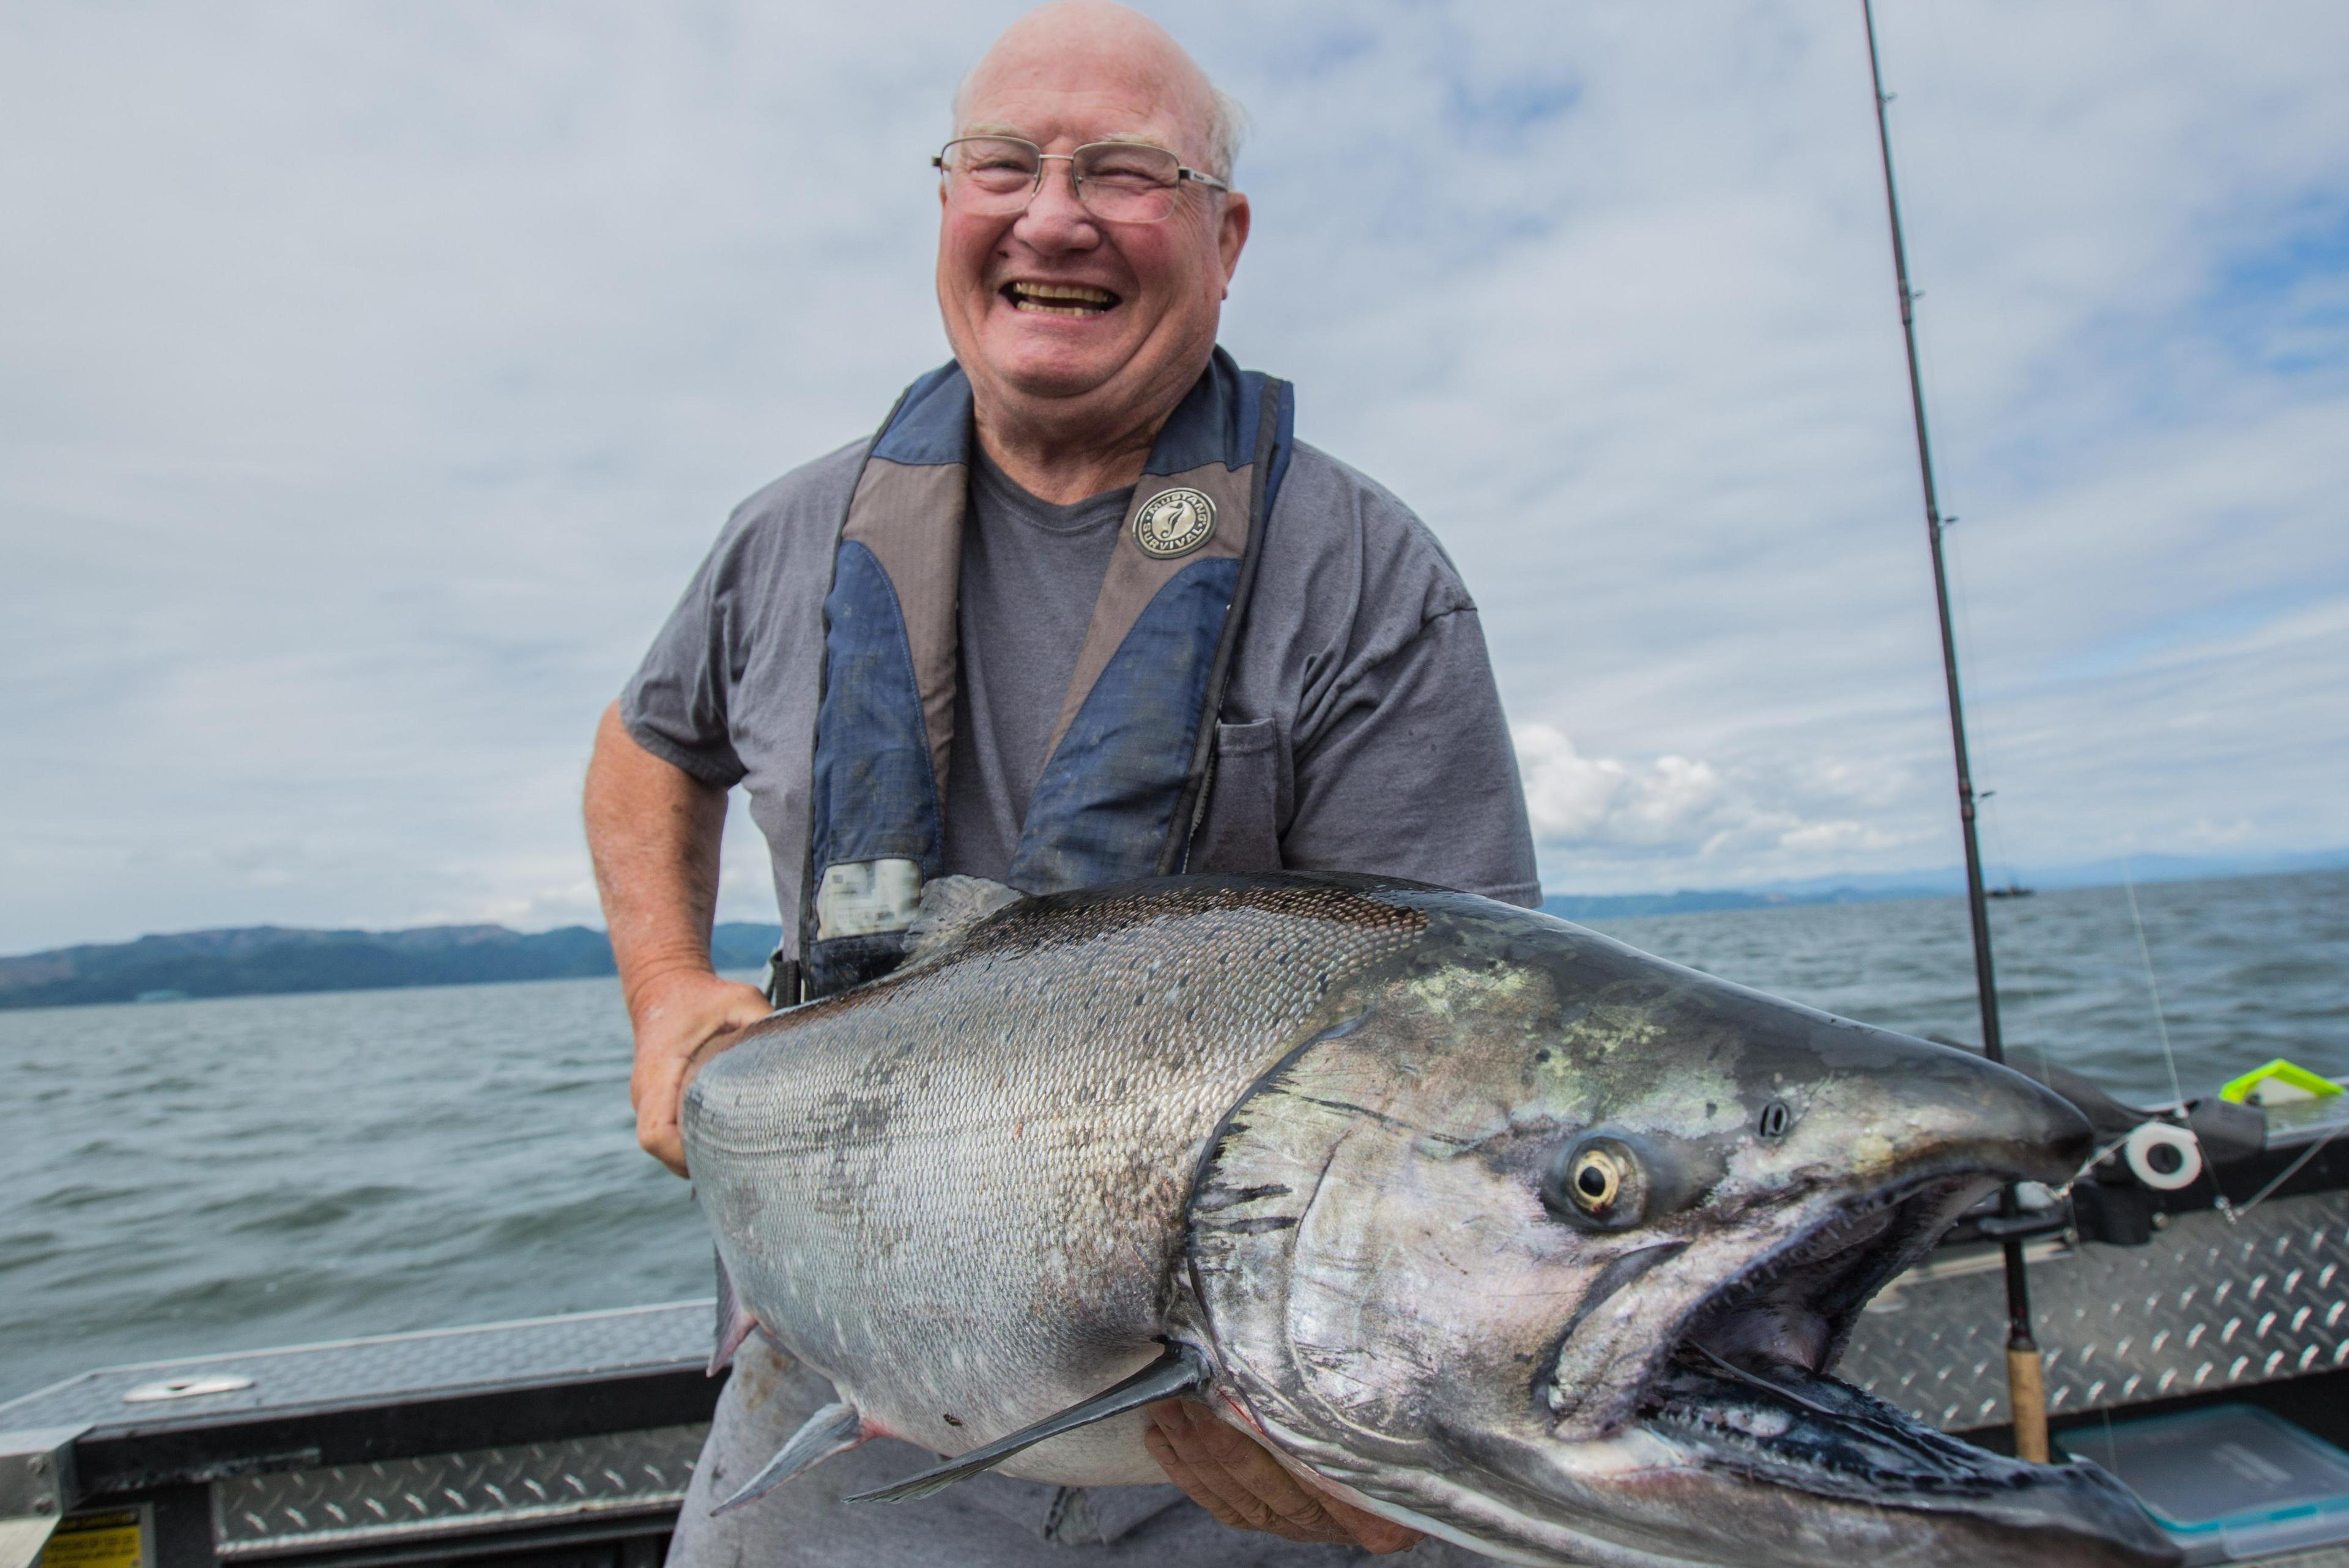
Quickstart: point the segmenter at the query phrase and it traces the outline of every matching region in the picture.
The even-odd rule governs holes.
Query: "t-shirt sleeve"
[[[707,784],[731,788],[747,772],[730,737],[731,673],[742,664],[734,647],[734,586],[739,574],[740,533],[730,525],[698,571],[620,696],[620,719],[630,736],[647,751]]]
[[[1432,616],[1397,649],[1360,671],[1323,704],[1311,737],[1301,737],[1295,766],[1294,812],[1282,839],[1283,863],[1300,869],[1330,868],[1394,875],[1533,907],[1541,898],[1519,775],[1477,614],[1464,606]]]

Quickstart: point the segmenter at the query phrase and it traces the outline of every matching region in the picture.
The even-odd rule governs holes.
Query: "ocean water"
[[[2089,1075],[2122,1100],[2147,1105],[2174,1098],[2163,1045],[2165,1032],[2184,1094],[2191,1098],[2272,1057],[2284,1056],[2333,1076],[2349,1073],[2349,870],[2157,885],[2136,888],[2106,888],[2060,890],[1990,905],[2002,1033],[2011,1061],[2046,1060]],[[1712,973],[1850,1017],[1917,1034],[1978,1044],[1982,1033],[1965,902],[1952,898],[1774,909],[1602,922],[1598,928],[1631,944]]]
[[[626,1095],[629,1043],[615,981],[596,980],[0,1012],[0,1399],[100,1365],[691,1297],[709,1292],[709,1243],[685,1185],[636,1152]],[[2157,886],[2137,890],[2143,936],[2121,888],[2054,892],[1993,907],[2009,1046],[2089,1074],[2123,1098],[2168,1098],[2164,1026],[2189,1096],[2276,1054],[2330,1074],[2349,1073],[2349,872]],[[1971,1041],[1978,1036],[1963,903],[1951,899],[1737,911],[1607,922],[1610,935],[1711,972],[1875,1023]]]

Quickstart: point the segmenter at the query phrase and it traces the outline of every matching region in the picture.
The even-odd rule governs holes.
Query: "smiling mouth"
[[[1004,285],[999,293],[1016,310],[1083,318],[1099,317],[1121,303],[1118,296],[1109,291],[1086,285],[1016,281]]]

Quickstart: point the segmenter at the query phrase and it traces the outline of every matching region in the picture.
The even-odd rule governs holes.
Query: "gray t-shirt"
[[[1331,869],[1397,875],[1531,906],[1540,898],[1522,791],[1475,608],[1454,567],[1423,525],[1392,495],[1350,467],[1299,441],[1272,513],[1255,590],[1216,733],[1216,781],[1190,858],[1191,870]],[[758,493],[738,508],[621,697],[622,720],[638,744],[707,783],[744,786],[771,850],[787,950],[796,950],[823,619],[837,535],[866,443],[820,457]],[[1117,492],[1062,508],[1035,499],[984,462],[975,463],[959,587],[962,670],[946,813],[949,867],[999,878],[1007,868],[1129,496]]]
[[[1056,721],[1133,493],[1130,486],[1063,506],[1041,501],[1020,487],[980,452],[972,465],[958,584],[958,629],[962,668],[955,715],[957,748],[950,764],[945,805],[946,855],[951,871],[1002,880],[1010,865]]]

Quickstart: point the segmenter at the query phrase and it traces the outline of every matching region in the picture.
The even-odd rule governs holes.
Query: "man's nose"
[[[1092,248],[1102,238],[1097,219],[1084,207],[1078,196],[1073,164],[1062,159],[1050,158],[1044,161],[1040,184],[1015,226],[1020,239],[1035,249],[1048,253]]]

